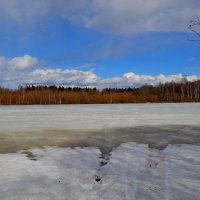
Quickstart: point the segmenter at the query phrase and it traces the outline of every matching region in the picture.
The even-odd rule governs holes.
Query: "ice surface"
[[[104,199],[109,200],[113,199],[118,200],[158,200],[162,199],[169,200],[200,200],[200,192],[199,188],[200,182],[200,146],[196,145],[178,145],[169,146],[164,150],[151,149],[146,145],[131,143],[127,143],[121,145],[113,151],[107,164],[102,167],[99,162],[101,153],[98,149],[92,148],[75,149],[54,147],[42,149],[35,149],[31,150],[31,155],[18,153],[14,154],[4,154],[0,155],[0,171],[1,175],[0,182],[0,199],[3,200],[56,200],[95,200]],[[101,181],[97,181],[97,175]]]
[[[185,103],[181,104],[135,104],[101,105],[69,105],[47,106],[16,106],[0,107],[0,132],[16,132],[23,131],[54,130],[79,129],[98,129],[102,128],[125,127],[145,126],[152,125],[150,126],[165,125],[200,125],[200,103],[194,103],[193,104]]]
[[[182,104],[134,104],[112,105],[65,105],[57,106],[10,106],[0,107],[0,200],[98,200],[162,200],[200,200],[200,103],[190,104],[184,103]]]

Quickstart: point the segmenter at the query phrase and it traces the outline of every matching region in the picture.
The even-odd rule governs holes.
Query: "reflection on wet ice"
[[[192,146],[193,145],[170,145],[165,150],[161,150],[149,148],[145,145],[129,143],[130,144],[124,144],[113,151],[108,164],[101,168],[101,178],[102,184],[99,191],[99,199],[111,199],[117,193],[119,197],[114,199],[141,200],[161,200],[159,199],[170,200],[176,199],[179,200],[184,200],[193,199],[198,200],[200,197],[200,190],[198,189],[200,182],[200,162],[196,159],[192,159],[188,164],[188,157],[199,156],[200,154],[200,147],[196,145]],[[185,146],[187,150],[184,151]]]
[[[47,147],[43,149],[34,149],[14,154],[4,154],[0,155],[0,199],[5,200],[12,199],[13,195],[17,199],[24,200],[29,199],[68,200],[78,199],[97,200],[104,199],[109,200],[113,199],[120,200],[200,200],[200,192],[199,188],[200,182],[200,145],[169,145],[163,150],[153,148],[149,148],[148,144],[128,143],[124,143],[113,147],[110,140],[104,140],[103,144],[97,148],[87,147],[81,148],[77,147],[73,148]],[[102,165],[101,161],[106,161]]]

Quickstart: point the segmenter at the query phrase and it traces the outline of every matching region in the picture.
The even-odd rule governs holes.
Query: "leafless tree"
[[[191,41],[200,42],[200,21],[199,17],[197,17],[196,20],[191,20],[189,26],[188,27],[194,34],[195,32],[195,34],[199,39],[188,39]]]

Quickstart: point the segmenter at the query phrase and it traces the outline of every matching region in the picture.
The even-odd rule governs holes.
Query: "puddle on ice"
[[[88,130],[54,130],[48,131],[22,132],[24,131],[13,133],[0,133],[1,140],[0,141],[0,153],[14,153],[20,150],[28,150],[31,148],[48,146],[71,147],[71,148],[78,147],[92,147],[99,148],[101,152],[102,164],[106,163],[109,159],[109,155],[113,149],[117,147],[121,144],[129,142],[133,142],[141,144],[148,144],[149,148],[163,150],[170,144],[200,144],[200,126],[183,126],[167,125],[165,126],[156,126],[158,127],[147,126],[128,128],[112,128],[108,129]]]

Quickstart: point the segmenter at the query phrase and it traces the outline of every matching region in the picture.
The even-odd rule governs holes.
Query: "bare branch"
[[[191,31],[194,33],[196,33],[194,34],[200,38],[200,30],[197,29],[200,29],[200,20],[198,16],[196,20],[194,20],[190,21],[190,23],[188,27],[190,30]],[[200,41],[200,40],[196,39],[189,39],[189,41],[193,41],[196,42]]]

